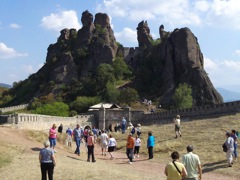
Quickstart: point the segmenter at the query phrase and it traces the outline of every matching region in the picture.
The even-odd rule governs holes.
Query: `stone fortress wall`
[[[0,124],[4,123],[13,125],[17,128],[26,129],[45,130],[52,126],[54,122],[58,127],[61,123],[65,127],[74,127],[78,123],[83,127],[88,126],[92,127],[94,126],[100,129],[108,129],[111,124],[121,123],[122,117],[125,117],[126,120],[134,125],[139,123],[143,125],[148,125],[161,124],[172,123],[173,118],[178,114],[181,116],[181,121],[187,121],[195,119],[199,119],[214,118],[229,115],[233,115],[240,112],[240,101],[236,101],[215,105],[210,105],[186,109],[172,110],[156,113],[145,114],[143,111],[132,111],[129,107],[121,109],[110,109],[100,108],[99,110],[91,111],[86,114],[79,115],[74,117],[63,117],[51,116],[32,114],[18,114],[4,115],[0,116]]]
[[[93,115],[80,115],[73,117],[65,117],[51,116],[35,114],[26,114],[20,113],[18,114],[4,115],[0,116],[0,124],[7,124],[11,125],[16,128],[21,129],[42,130],[49,130],[50,127],[54,124],[58,125],[63,124],[65,130],[68,127],[74,128],[76,124],[80,124],[83,128],[86,126],[97,126],[97,122],[95,116]]]
[[[8,107],[0,108],[0,112],[4,113],[7,112],[12,111],[19,110],[27,108],[28,104],[21,104],[23,105],[12,106]]]

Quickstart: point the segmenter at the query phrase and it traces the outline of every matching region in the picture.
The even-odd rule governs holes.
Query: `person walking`
[[[173,151],[175,152],[172,152],[171,156],[172,160],[172,162],[168,163],[165,168],[164,172],[167,177],[167,180],[182,180],[183,177],[187,176],[187,172],[186,169],[182,163],[178,162],[178,161],[180,157],[179,153],[177,151]]]
[[[202,178],[202,169],[200,160],[198,155],[192,153],[193,151],[193,146],[189,145],[186,149],[187,149],[187,154],[184,155],[182,159],[182,162],[186,169],[187,173],[187,174],[184,178],[184,180],[201,180]]]
[[[134,158],[137,157],[139,157],[139,151],[141,144],[141,140],[137,134],[136,137],[134,140]]]
[[[149,158],[147,159],[153,159],[153,148],[155,144],[155,137],[153,136],[151,131],[149,131],[148,134],[147,145]]]
[[[57,137],[57,135],[56,126],[57,128],[56,124],[53,124],[51,129],[49,131],[49,136],[50,148],[52,148],[56,154],[57,151],[55,149],[56,144],[57,140],[56,141]]]
[[[114,151],[117,144],[116,139],[115,141],[115,137],[114,139],[110,133],[108,143],[108,151],[111,157],[111,159],[114,159],[113,151]]]
[[[68,147],[71,147],[72,143],[72,137],[73,133],[72,129],[68,127],[67,131],[66,129],[67,139],[67,143]]]
[[[234,148],[234,139],[232,138],[230,133],[228,131],[226,134],[227,140],[226,138],[225,144],[227,147],[226,157],[227,159],[228,164],[227,167],[232,167],[233,156]]]
[[[127,140],[126,150],[126,154],[129,160],[129,164],[132,164],[133,159],[133,155],[134,143],[134,138],[133,138],[131,133],[129,133]]]
[[[102,155],[105,155],[106,157],[106,154],[108,146],[108,141],[107,143],[108,139],[108,135],[106,134],[106,130],[102,130],[104,131],[101,133],[99,141],[100,141],[100,145],[102,150]]]
[[[87,136],[87,141],[88,155],[87,161],[90,162],[90,156],[92,156],[92,162],[96,162],[94,154],[94,136],[93,132],[90,132],[88,138]]]
[[[82,140],[83,136],[83,130],[81,129],[79,124],[77,124],[76,127],[73,132],[74,136],[74,139],[76,143],[76,147],[75,154],[78,154],[76,155],[80,156],[80,144]]]
[[[121,124],[122,134],[125,134],[126,128],[126,123],[127,123],[125,118],[123,116]]]
[[[181,138],[182,135],[180,129],[180,123],[181,119],[180,121],[180,115],[177,115],[175,119],[174,117],[175,129],[175,134],[176,134],[175,138],[178,138],[179,135]]]
[[[231,132],[231,136],[234,140],[234,149],[233,156],[235,161],[237,161],[238,154],[237,150],[238,146],[238,137],[236,133],[236,130],[232,130]]]
[[[45,141],[44,144],[44,148],[40,150],[39,156],[39,160],[41,169],[42,180],[47,180],[47,175],[48,173],[48,178],[49,180],[53,180],[53,177],[54,167],[56,164],[54,154],[54,152],[52,148],[50,148],[50,143],[49,141]]]

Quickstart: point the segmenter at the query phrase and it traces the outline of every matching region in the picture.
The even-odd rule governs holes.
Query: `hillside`
[[[11,88],[12,86],[8,84],[0,83],[0,87],[7,88]]]
[[[16,104],[27,103],[35,98],[46,99],[50,96],[56,100],[60,100],[69,103],[75,100],[78,96],[99,97],[102,101],[111,102],[116,102],[120,93],[124,88],[129,87],[136,91],[141,98],[152,98],[164,107],[170,107],[173,103],[172,97],[177,87],[181,84],[186,83],[192,88],[193,106],[200,106],[208,104],[219,104],[223,102],[221,95],[217,92],[204,69],[204,59],[197,38],[188,27],[177,29],[172,32],[165,31],[163,24],[159,28],[159,38],[153,39],[146,21],[140,22],[137,26],[137,39],[140,47],[132,48],[126,48],[117,42],[110,24],[110,19],[106,13],[98,13],[94,16],[88,11],[82,12],[82,28],[78,30],[74,29],[62,29],[56,43],[48,45],[45,65],[39,71],[33,74],[27,79],[16,84],[9,92],[13,98],[9,104]],[[122,84],[116,88],[119,82],[129,82],[126,84]]]
[[[240,100],[240,93],[238,92],[232,91],[222,88],[217,88],[218,92],[222,95],[224,102],[227,102],[236,101]]]

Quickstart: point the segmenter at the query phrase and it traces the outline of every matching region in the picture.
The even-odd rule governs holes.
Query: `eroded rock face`
[[[161,84],[158,93],[160,96],[160,101],[159,103],[163,106],[168,106],[173,103],[172,96],[180,83],[186,83],[191,86],[194,105],[199,106],[209,104],[218,104],[223,102],[221,95],[216,91],[204,69],[204,60],[197,39],[191,31],[187,28],[176,29],[171,33],[165,31],[163,24],[159,29],[160,36],[161,40],[160,44],[149,49],[145,49],[144,51],[140,49],[136,49],[134,53],[132,52],[125,55],[126,59],[132,59],[134,63],[132,66],[135,70],[142,69],[138,66],[139,62],[144,61],[144,54],[150,54],[154,55],[155,62],[149,70],[154,74],[157,74],[161,80]],[[148,46],[149,42],[150,32],[143,20],[138,26],[138,36],[139,46]]]
[[[91,26],[91,25],[93,21],[93,16],[90,12],[89,14],[89,10],[88,12],[87,10],[82,13],[81,21],[83,26]]]
[[[141,66],[142,63],[149,54],[155,55],[149,61],[151,61],[151,68],[148,61],[147,63],[150,72],[155,74],[159,84],[156,95],[150,94],[148,96],[154,96],[159,99],[162,106],[172,105],[172,95],[180,83],[186,83],[191,86],[194,101],[194,105],[218,104],[223,102],[221,95],[216,91],[204,69],[204,60],[197,39],[191,31],[187,28],[176,29],[171,33],[164,30],[163,24],[159,30],[161,40],[160,44],[154,45],[147,22],[143,21],[138,24],[137,31],[139,47],[135,48],[126,48],[117,46],[113,31],[110,25],[110,20],[107,14],[101,13],[96,14],[94,20],[92,14],[87,11],[83,11],[81,20],[83,26],[78,31],[74,29],[63,29],[56,43],[49,45],[46,59],[46,63],[36,74],[32,75],[38,84],[47,84],[52,81],[56,84],[56,88],[52,90],[57,93],[57,89],[62,84],[69,85],[73,79],[80,80],[87,76],[89,71],[95,70],[102,63],[106,63],[111,64],[116,56],[116,54],[123,56],[128,64],[139,74],[143,68]],[[40,94],[39,92],[34,94]]]
[[[142,21],[138,24],[137,31],[137,36],[139,45],[139,49],[140,48],[150,47],[151,45],[151,41],[153,40],[151,35],[150,32],[150,27],[149,29],[147,21]]]

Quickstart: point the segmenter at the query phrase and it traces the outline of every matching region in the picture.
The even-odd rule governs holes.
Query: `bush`
[[[36,108],[37,109],[32,112],[34,113],[47,115],[56,116],[61,116],[65,117],[69,116],[69,106],[66,104],[62,102],[54,102],[50,104],[45,104],[41,106]]]
[[[77,98],[71,105],[71,109],[76,111],[77,113],[81,113],[86,112],[89,108],[89,107],[93,105],[101,102],[99,97],[93,97],[79,96],[81,97],[77,97]]]

